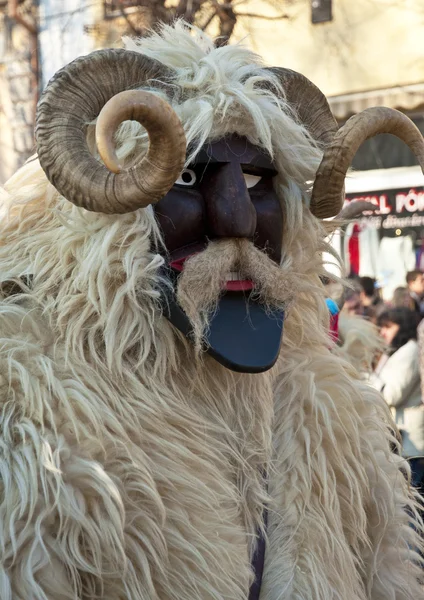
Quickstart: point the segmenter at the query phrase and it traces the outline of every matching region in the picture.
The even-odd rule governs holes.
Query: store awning
[[[349,171],[345,181],[346,194],[368,193],[381,190],[402,189],[418,187],[424,187],[424,176],[419,166],[414,166],[410,167],[403,167],[363,171]]]
[[[375,106],[385,106],[398,109],[404,111],[412,111],[421,107],[424,108],[424,82],[415,84],[399,86],[363,92],[359,92],[335,96],[329,96],[328,99],[331,109],[337,120],[342,121],[359,112],[367,108]]]

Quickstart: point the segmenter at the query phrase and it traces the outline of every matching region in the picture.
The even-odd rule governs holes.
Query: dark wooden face
[[[180,178],[166,196],[155,205],[155,214],[162,231],[166,247],[172,260],[177,260],[204,248],[208,241],[220,238],[244,237],[252,240],[257,247],[265,249],[270,257],[278,263],[281,258],[283,220],[280,202],[273,188],[272,180],[277,172],[269,156],[245,139],[234,134],[216,142],[205,145],[189,168],[184,170]]]

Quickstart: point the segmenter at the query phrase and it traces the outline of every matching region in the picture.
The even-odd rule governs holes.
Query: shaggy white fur
[[[262,600],[416,600],[424,596],[418,583],[422,529],[407,478],[408,465],[389,451],[391,416],[379,395],[358,380],[353,368],[328,350],[328,316],[321,281],[324,229],[304,205],[306,180],[311,180],[321,153],[275,97],[254,87],[264,75],[257,58],[241,46],[216,49],[200,32],[193,38],[181,23],[139,43],[139,49],[175,67],[183,101],[172,100],[182,118],[194,153],[203,140],[234,130],[273,151],[282,173],[276,183],[285,217],[282,268],[297,284],[293,303],[287,318],[281,355],[273,370],[260,376],[231,373],[206,356],[195,361],[193,348],[164,320],[158,307],[159,234],[151,208],[119,216],[92,214],[71,205],[48,184],[35,157],[9,181],[2,196],[3,218],[0,223],[0,279],[4,293],[0,303],[0,596],[1,600],[246,600],[252,577],[250,561],[265,502],[269,502],[270,520]],[[121,155],[132,161],[143,138],[138,127],[125,123],[118,137]],[[11,281],[20,287],[20,293],[7,294]],[[269,472],[269,490],[264,489],[262,472]]]
[[[385,343],[379,334],[378,329],[373,323],[360,316],[354,315],[348,315],[341,311],[339,318],[339,334],[340,344],[339,351],[343,357],[351,363],[357,371],[361,373],[365,376],[370,374],[373,369],[373,364],[378,356],[386,349]]]

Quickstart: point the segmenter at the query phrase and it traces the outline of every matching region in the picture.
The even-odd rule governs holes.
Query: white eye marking
[[[186,186],[188,187],[192,186],[196,183],[197,179],[196,174],[192,169],[184,169],[181,173],[179,178],[177,179],[175,183],[182,186]]]
[[[262,178],[261,176],[251,175],[253,174],[244,173],[244,178],[248,189],[253,188]]]

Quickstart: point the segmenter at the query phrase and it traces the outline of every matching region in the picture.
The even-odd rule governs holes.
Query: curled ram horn
[[[409,117],[394,109],[382,107],[374,107],[365,110],[350,118],[338,131],[334,136],[332,142],[326,146],[323,158],[317,172],[312,193],[311,206],[321,205],[336,206],[343,192],[346,174],[359,147],[364,141],[378,134],[387,133],[394,135],[406,143],[415,154],[424,174],[424,140],[422,134]]]
[[[157,202],[168,192],[182,171],[186,156],[186,141],[182,124],[171,106],[155,94],[134,89],[152,81],[164,83],[173,75],[161,63],[135,52],[114,49],[98,51],[77,59],[59,71],[50,81],[39,102],[36,129],[37,149],[41,165],[50,181],[61,194],[71,202],[88,210],[105,213],[127,213]],[[149,148],[146,156],[135,166],[127,170],[120,169],[112,143],[113,135],[121,122],[128,119],[137,120],[145,127],[149,136]],[[100,115],[96,141],[105,164],[100,163],[89,151],[86,138],[87,126]]]
[[[286,100],[297,115],[299,120],[317,142],[327,147],[331,145],[338,130],[338,124],[332,113],[326,97],[316,85],[303,75],[295,71],[280,67],[274,67],[269,70],[278,78],[284,90]],[[316,197],[311,201],[310,210],[317,218],[327,218],[334,217],[340,210],[343,204],[344,194],[343,188],[337,196],[333,195],[329,200],[325,197]]]

